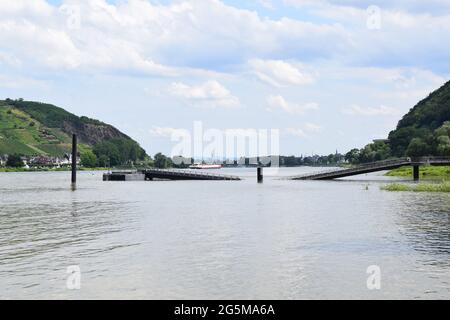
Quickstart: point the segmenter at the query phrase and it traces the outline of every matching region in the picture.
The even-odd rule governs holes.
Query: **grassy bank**
[[[435,178],[450,179],[450,166],[420,166],[420,174],[421,178]],[[413,177],[413,169],[410,165],[405,167],[403,167],[389,171],[385,176],[406,177]]]
[[[421,192],[450,192],[450,181],[444,181],[440,183],[429,183],[409,184],[395,183],[391,184],[381,187],[382,190],[391,191],[398,191]]]

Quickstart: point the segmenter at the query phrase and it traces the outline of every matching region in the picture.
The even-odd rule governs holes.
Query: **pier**
[[[214,173],[204,172],[196,170],[174,169],[146,169],[134,171],[117,171],[104,174],[103,179],[105,181],[142,181],[165,180],[200,180],[223,181],[238,181],[242,179],[237,176],[220,174]]]

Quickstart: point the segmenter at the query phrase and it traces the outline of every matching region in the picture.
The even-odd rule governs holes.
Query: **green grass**
[[[387,185],[381,187],[381,189],[386,191],[421,192],[450,192],[450,181],[444,181],[440,183],[428,183],[410,184],[394,183]]]
[[[5,139],[1,137],[0,138],[0,154],[15,154],[32,155],[36,153],[36,151],[32,148],[22,143],[15,140],[9,139]]]
[[[2,168],[4,167],[0,168],[0,173],[9,172],[27,172],[28,170],[24,168]]]
[[[450,178],[450,166],[420,166],[420,176],[423,178],[446,178],[444,179]],[[413,177],[413,170],[412,166],[407,166],[403,167],[389,171],[385,176],[408,177]]]
[[[41,144],[40,146],[39,144],[39,149],[44,151],[45,153],[56,156],[62,156],[67,153],[71,153],[71,150],[72,146],[68,144]]]

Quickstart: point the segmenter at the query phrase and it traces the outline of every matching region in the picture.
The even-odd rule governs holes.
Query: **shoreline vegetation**
[[[428,182],[412,183],[392,183],[381,187],[381,190],[396,192],[442,192],[446,193],[450,192],[450,166],[444,166],[440,167],[434,166],[420,166],[420,178],[424,180],[428,180]],[[411,165],[392,170],[385,174],[386,176],[395,177],[411,177],[413,174]]]
[[[445,179],[450,180],[450,166],[420,166],[420,179]],[[385,176],[396,177],[413,177],[413,170],[412,166],[407,166],[396,169],[392,170],[386,173]]]
[[[450,181],[443,181],[439,183],[422,183],[412,184],[398,183],[394,183],[387,185],[381,187],[381,190],[396,192],[439,192],[450,193]]]

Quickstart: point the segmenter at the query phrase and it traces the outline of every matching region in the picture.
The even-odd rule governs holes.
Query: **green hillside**
[[[399,157],[444,156],[450,156],[450,80],[440,88],[433,92],[426,98],[421,101],[408,112],[399,122],[396,129],[390,132],[388,140],[377,140],[361,149],[356,148],[351,150],[345,155],[345,159],[352,164],[366,163]]]
[[[0,100],[0,155],[9,154],[17,154],[29,156],[36,155],[61,156],[71,151],[71,137],[73,133],[77,134],[80,142],[80,152],[91,150],[105,162],[117,164],[144,159],[146,155],[145,151],[132,139],[112,126],[99,121],[85,117],[79,117],[60,108],[49,104],[19,100]]]
[[[437,90],[431,93],[428,97],[421,101],[415,106],[400,120],[396,129],[390,133],[389,137],[391,149],[394,156],[402,156],[409,153],[408,148],[411,153],[414,149],[423,148],[423,155],[445,155],[446,152],[442,152],[446,147],[448,138],[446,122],[450,121],[450,81]]]

